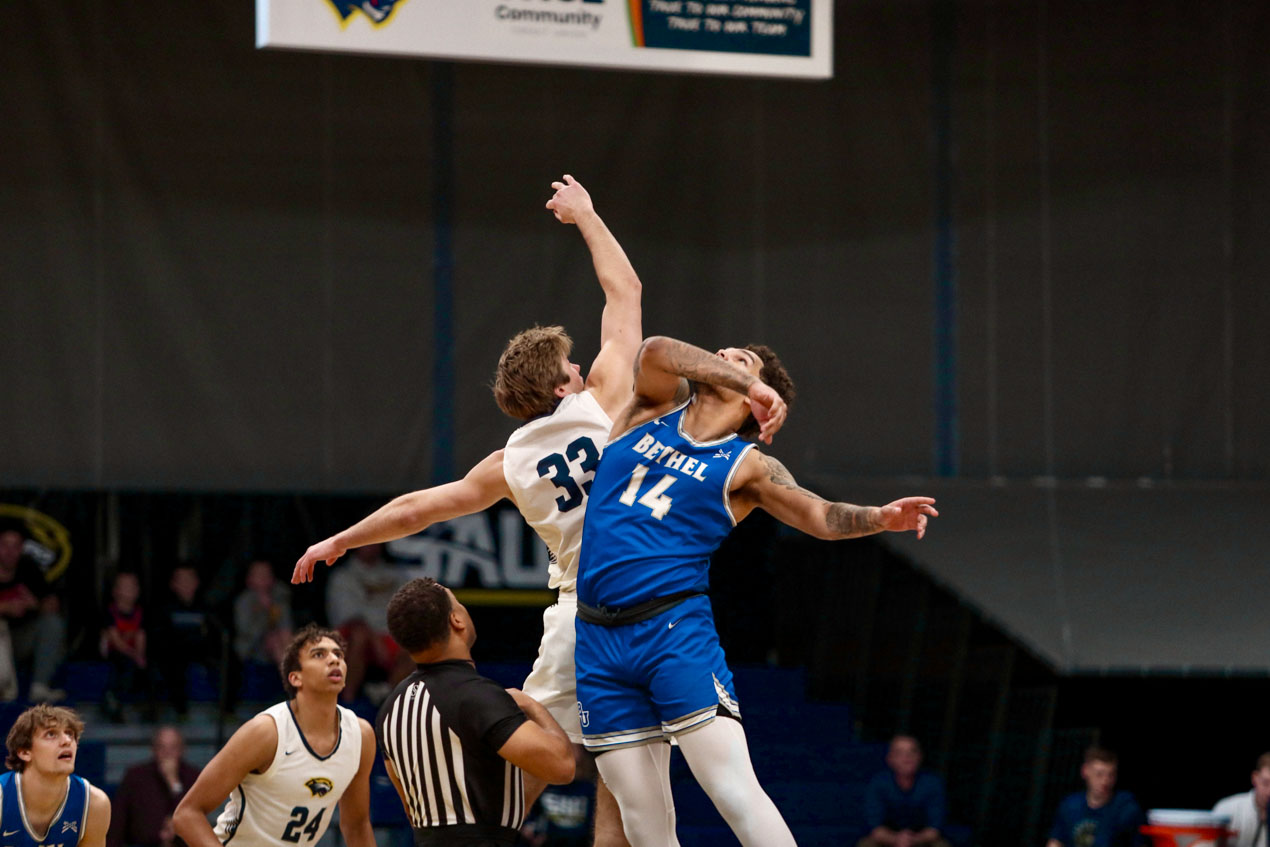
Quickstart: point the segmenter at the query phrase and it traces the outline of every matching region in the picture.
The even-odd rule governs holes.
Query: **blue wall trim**
[[[431,64],[433,127],[434,315],[433,330],[435,346],[433,364],[431,477],[434,485],[454,479],[454,421],[455,377],[454,373],[453,222],[454,187],[453,104],[454,72],[451,63],[435,62]]]

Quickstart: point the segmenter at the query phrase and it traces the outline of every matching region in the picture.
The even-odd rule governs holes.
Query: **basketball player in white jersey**
[[[287,648],[281,664],[284,688],[292,698],[263,711],[239,728],[203,770],[172,816],[176,833],[191,847],[220,847],[232,841],[236,847],[280,847],[316,844],[327,828],[338,803],[341,833],[350,847],[376,847],[369,814],[369,777],[375,754],[375,738],[369,723],[337,703],[347,673],[343,644],[338,633],[311,624],[300,630]],[[213,829],[206,817],[229,797]]]
[[[563,223],[577,225],[587,244],[606,300],[602,316],[601,348],[585,380],[569,358],[572,342],[561,327],[535,327],[513,337],[500,357],[493,391],[501,411],[526,423],[513,433],[505,446],[476,465],[463,479],[398,497],[358,523],[310,547],[295,565],[292,583],[310,582],[316,562],[335,563],[348,549],[398,539],[421,531],[431,524],[482,511],[504,498],[511,500],[550,550],[549,587],[558,589],[558,602],[546,610],[540,652],[522,691],[544,705],[576,745],[582,742],[573,659],[577,561],[587,492],[616,415],[632,400],[634,362],[642,340],[641,284],[624,251],[596,213],[586,188],[566,174],[546,206]],[[626,845],[616,802],[601,780],[597,786],[595,846]],[[546,785],[542,781],[526,777],[526,803],[530,807]],[[784,412],[765,422],[762,434],[769,440],[784,418]]]

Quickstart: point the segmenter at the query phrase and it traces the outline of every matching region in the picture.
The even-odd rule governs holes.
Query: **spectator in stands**
[[[408,655],[402,651],[388,633],[386,609],[389,601],[397,589],[408,581],[402,569],[383,560],[383,544],[374,544],[354,549],[352,559],[345,567],[336,568],[329,579],[326,597],[329,624],[340,631],[348,646],[346,654],[348,668],[346,685],[340,696],[344,702],[349,702],[359,694],[369,668],[373,666],[383,670],[387,676],[387,682],[380,682],[367,692],[374,699],[383,699],[396,683],[413,672],[414,667]]]
[[[7,620],[0,615],[0,702],[9,702],[15,700],[18,695],[18,679],[13,654],[13,647]]]
[[[1139,830],[1147,821],[1132,793],[1116,790],[1118,758],[1114,752],[1098,746],[1091,746],[1086,750],[1081,774],[1086,786],[1085,791],[1073,793],[1060,802],[1046,847],[1125,847],[1145,844],[1146,840]]]
[[[183,843],[175,839],[171,818],[177,804],[199,775],[199,770],[184,759],[185,743],[181,733],[174,726],[162,726],[157,729],[152,739],[153,759],[128,768],[113,801],[113,812],[107,838],[107,847],[164,847],[170,843]]]
[[[120,570],[112,581],[111,597],[103,621],[99,642],[101,655],[110,663],[110,679],[104,698],[104,709],[110,721],[117,722],[123,718],[118,692],[141,693],[148,703],[150,693],[147,642],[143,612],[139,601],[140,585],[137,574]]]
[[[234,602],[235,651],[240,661],[259,663],[277,667],[292,636],[293,627],[289,588],[276,580],[272,564],[268,559],[258,558],[249,565],[246,576],[246,586]]]
[[[190,664],[202,664],[210,668],[219,667],[222,630],[209,613],[200,594],[200,578],[197,569],[188,563],[182,563],[172,570],[165,599],[159,603],[154,618],[155,658],[168,692],[170,702],[179,716],[184,716],[188,710],[187,669]]]
[[[896,735],[891,741],[886,759],[887,769],[877,774],[868,785],[865,796],[865,815],[869,832],[859,843],[859,847],[914,847],[918,845],[949,846],[940,833],[945,824],[946,805],[944,784],[940,776],[921,770],[922,750],[916,738],[906,735]]]
[[[28,697],[35,702],[57,702],[65,697],[65,691],[51,687],[52,678],[65,656],[66,624],[61,612],[60,601],[37,564],[24,554],[25,537],[18,529],[6,528],[0,531],[0,615],[8,629],[11,652],[0,665],[14,661],[31,661],[32,680]],[[16,678],[7,681],[5,694],[16,695]]]
[[[1258,757],[1251,775],[1252,790],[1235,794],[1220,801],[1213,807],[1213,814],[1231,817],[1231,828],[1237,831],[1237,838],[1227,847],[1267,847],[1268,842],[1266,821],[1267,805],[1270,800],[1270,751]]]

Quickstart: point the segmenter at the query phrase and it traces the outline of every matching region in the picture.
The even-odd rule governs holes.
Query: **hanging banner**
[[[257,0],[257,46],[342,51],[440,58],[591,66],[609,68],[828,79],[832,74],[832,0],[506,0]]]

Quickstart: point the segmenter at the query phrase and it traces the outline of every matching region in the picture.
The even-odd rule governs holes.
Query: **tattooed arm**
[[[653,336],[643,342],[635,363],[635,398],[615,426],[615,435],[657,416],[686,401],[691,394],[691,383],[702,383],[732,390],[746,396],[760,426],[760,439],[768,443],[784,422],[787,412],[786,405],[776,391],[755,376],[721,357],[691,344],[662,336]]]
[[[800,486],[781,461],[752,449],[735,476],[731,493],[732,510],[738,521],[755,508],[761,508],[785,524],[824,540],[834,540],[860,537],[884,531],[916,531],[919,539],[923,536],[929,518],[938,516],[932,497],[907,497],[883,506],[862,506],[831,502]]]

